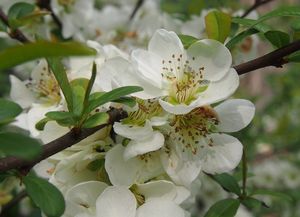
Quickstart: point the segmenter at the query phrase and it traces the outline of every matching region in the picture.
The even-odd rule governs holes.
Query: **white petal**
[[[69,129],[66,127],[61,126],[56,123],[57,122],[51,121],[47,123],[46,124],[43,131],[42,130],[39,136],[39,137],[45,144],[50,142],[60,137],[69,132]]]
[[[113,186],[105,189],[105,190],[96,201],[96,205],[97,217],[135,217],[136,210],[137,204],[136,200],[133,194],[125,187],[119,187]]]
[[[217,126],[220,132],[235,132],[240,130],[247,126],[250,123],[254,116],[255,112],[255,106],[250,101],[241,99],[230,99],[226,101],[215,107],[214,109],[217,113],[220,121],[219,125]]]
[[[158,88],[162,88],[162,74],[161,76],[162,70],[162,61],[160,57],[154,53],[144,50],[138,49],[133,51],[131,56],[133,64],[137,67],[138,71],[138,76],[139,76],[153,85]]]
[[[185,215],[185,211],[173,202],[167,200],[161,199],[154,199],[152,200],[147,202],[138,208],[136,217],[184,217]]]
[[[201,164],[204,171],[211,174],[219,173],[228,172],[234,169],[239,163],[241,159],[243,151],[243,147],[239,140],[234,137],[224,134],[213,134],[209,136],[213,141],[212,146],[207,146],[200,151],[200,156],[202,164]]]
[[[143,184],[141,184],[137,185],[137,189],[138,193],[139,193],[145,197],[146,202],[154,198],[163,198],[171,201],[175,199],[177,194],[176,189],[176,187],[172,182],[163,180],[158,180],[160,181],[153,181]]]
[[[161,148],[164,144],[164,137],[160,132],[156,131],[152,132],[154,133],[148,134],[152,136],[151,137],[141,141],[141,140],[131,140],[125,149],[124,154],[124,159],[127,160],[136,156],[145,154],[150,152],[155,151]]]
[[[182,104],[174,105],[170,103],[163,100],[159,99],[159,102],[163,109],[168,112],[172,114],[178,115],[185,114],[189,113],[189,112],[195,108],[196,108],[196,106],[192,104],[188,105]]]
[[[189,188],[191,184],[198,176],[201,170],[201,166],[200,161],[195,160],[185,161],[176,153],[176,151],[171,149],[169,153],[162,153],[161,156],[161,160],[164,168],[166,172],[175,183],[179,185],[183,185]]]
[[[155,54],[160,56],[164,61],[172,60],[172,55],[174,54],[177,59],[178,55],[181,55],[185,54],[184,48],[181,41],[175,32],[162,29],[158,29],[154,34],[149,42],[148,49],[151,52],[155,53]]]
[[[149,138],[152,134],[153,130],[151,125],[149,121],[146,121],[145,126],[142,127],[138,126],[133,126],[125,124],[123,124],[119,122],[115,122],[114,125],[114,131],[118,134],[124,137],[135,140],[145,140],[145,138]]]
[[[229,97],[235,92],[239,85],[239,77],[235,69],[231,68],[229,72],[223,78],[216,82],[211,82],[208,87],[206,91],[205,91],[199,95],[198,99],[191,103],[191,106],[195,106],[198,107],[206,105],[208,105],[219,102]]]
[[[65,199],[66,197],[66,209],[65,214],[69,215],[74,216],[79,213],[84,212],[88,212],[88,208],[89,209],[96,206],[96,201],[97,199],[100,195],[108,186],[108,185],[102,182],[96,181],[87,181],[89,182],[84,182],[76,185],[69,189],[66,194]]]
[[[193,44],[188,48],[187,52],[190,64],[190,65],[196,72],[199,68],[204,67],[204,71],[203,75],[205,80],[215,81],[221,79],[229,70],[231,66],[232,62],[232,57],[230,52],[225,46],[225,45],[215,40],[207,39],[203,39]]]
[[[19,104],[22,108],[26,108],[31,106],[34,101],[34,97],[32,93],[27,89],[24,83],[14,76],[12,75],[10,75],[11,88],[10,93],[10,98],[15,102]]]
[[[163,171],[158,155],[152,152],[151,157],[144,160],[136,157],[125,161],[123,156],[125,148],[120,144],[107,151],[105,163],[105,168],[108,174],[110,180],[113,185],[118,186],[130,186],[135,183],[144,182],[159,175],[163,173]]]

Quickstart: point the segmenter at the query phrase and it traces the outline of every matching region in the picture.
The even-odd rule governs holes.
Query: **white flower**
[[[173,183],[161,180],[133,186],[129,188],[119,186],[107,186],[105,183],[93,181],[80,183],[69,190],[66,195],[67,206],[65,216],[84,216],[107,217],[154,217],[152,216],[168,217],[173,216],[184,217],[185,214],[183,209],[177,206],[189,196],[189,192],[185,189],[176,187]]]
[[[167,111],[174,114],[185,114],[198,107],[218,102],[227,98],[235,91],[239,83],[239,79],[235,70],[231,66],[232,61],[230,52],[224,45],[219,42],[208,39],[201,40],[195,43],[185,51],[179,38],[175,33],[160,29],[155,32],[148,45],[148,51],[139,49],[132,52],[131,58],[132,64],[120,59],[115,59],[111,62],[107,61],[106,72],[114,75],[114,78],[120,86],[133,85],[138,85],[144,88],[143,93],[132,94],[143,99],[163,97],[160,101],[161,106]]]

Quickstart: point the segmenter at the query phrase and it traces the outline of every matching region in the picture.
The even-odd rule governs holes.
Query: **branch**
[[[251,12],[255,10],[259,7],[272,1],[274,0],[255,0],[254,4],[247,10],[246,10],[242,16],[241,17],[243,18],[250,14]]]
[[[285,57],[299,50],[300,50],[300,40],[298,40],[287,45],[272,52],[255,59],[232,67],[235,68],[239,75],[241,75],[255,70],[258,69],[270,66],[281,68],[284,64],[288,63],[288,61]]]
[[[50,13],[51,11],[51,16],[54,21],[58,27],[60,31],[62,30],[63,26],[60,20],[53,11],[51,5],[51,0],[37,0],[36,3],[41,9],[45,9],[49,11]]]
[[[137,12],[143,4],[144,2],[144,0],[138,0],[135,6],[133,11],[132,12],[130,16],[130,20],[132,20],[136,14]]]
[[[15,39],[23,43],[27,43],[30,42],[27,38],[20,30],[16,28],[14,29],[10,27],[8,20],[8,18],[2,10],[0,7],[0,20],[2,20],[5,25],[9,28],[9,33],[8,31],[9,36],[13,39]]]
[[[7,157],[0,159],[0,172],[4,172],[13,169],[17,169],[23,174],[27,174],[32,167],[41,161],[77,143],[98,131],[99,130],[117,121],[126,117],[128,115],[123,110],[111,108],[108,112],[110,118],[108,123],[93,128],[87,129],[83,129],[78,133],[76,133],[72,130],[63,136],[49,143],[42,146],[42,152],[40,156],[35,159],[28,161],[19,158],[13,157]]]

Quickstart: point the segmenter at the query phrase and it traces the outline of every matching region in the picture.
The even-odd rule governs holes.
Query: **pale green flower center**
[[[33,92],[34,92],[38,100],[45,104],[51,104],[49,105],[57,104],[60,102],[61,98],[60,92],[60,88],[56,80],[50,71],[47,71],[45,68],[41,74],[41,78],[38,80],[29,79],[29,82],[25,85]]]
[[[168,90],[169,94],[168,101],[174,105],[179,104],[184,104],[189,105],[193,100],[197,99],[198,95],[202,92],[206,90],[208,86],[208,81],[203,79],[203,73],[205,69],[204,67],[200,67],[197,69],[191,68],[189,60],[183,61],[183,55],[175,56],[177,55],[173,54],[171,59],[166,61],[167,60],[162,61],[163,66],[161,75],[169,84]],[[179,78],[174,75],[183,75]],[[196,60],[192,57],[192,61]]]
[[[139,193],[137,185],[135,185],[135,184],[131,186],[130,189],[132,193],[133,193],[137,201],[138,205],[139,206],[143,205],[145,202],[145,197],[141,194]]]
[[[144,100],[137,99],[138,108],[136,111],[130,112],[129,111],[128,117],[122,120],[123,125],[124,124],[127,124],[139,126],[143,126],[145,124],[146,120],[150,120],[153,117],[157,116],[161,116],[163,112],[163,110],[160,105],[158,101],[156,99]]]

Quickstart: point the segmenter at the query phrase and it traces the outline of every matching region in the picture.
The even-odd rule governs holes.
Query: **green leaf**
[[[33,201],[42,211],[46,216],[51,217],[60,217],[64,213],[65,207],[65,202],[62,194],[61,193],[54,185],[43,179],[32,175],[28,175],[22,178],[26,188],[26,190],[29,196]]]
[[[0,134],[0,148],[1,152],[5,154],[7,156],[13,156],[22,158],[28,160],[34,159],[36,157],[41,153],[41,144],[36,140],[27,136],[20,134],[8,132],[3,132],[1,133]]]
[[[120,103],[126,105],[130,107],[134,107],[136,104],[136,102],[134,98],[130,97],[120,97],[119,99],[111,101],[113,102]]]
[[[12,120],[22,112],[22,108],[17,104],[11,101],[5,99],[1,99],[0,97],[0,124],[7,123]]]
[[[300,62],[300,51],[298,51],[288,56],[288,61],[291,62]]]
[[[7,27],[5,23],[0,19],[0,32],[7,32]]]
[[[178,35],[185,49],[188,49],[191,45],[199,40],[199,39],[196,38],[192,36],[180,34],[181,35]]]
[[[263,207],[268,208],[268,207],[264,202],[252,197],[246,197],[248,198],[243,198],[245,199],[241,200],[241,203],[250,209],[258,210],[259,209]]]
[[[47,61],[61,89],[66,100],[69,111],[72,111],[72,105],[73,107],[72,98],[73,98],[72,94],[72,90],[70,84],[68,80],[67,74],[63,64],[62,64],[60,59],[58,58],[47,58]]]
[[[279,48],[284,46],[290,43],[290,37],[287,33],[275,30],[272,31],[269,31],[264,34],[267,40],[276,47]]]
[[[239,200],[228,198],[230,199],[226,199],[219,201],[212,206],[210,208],[204,217],[234,217],[238,209],[240,204]]]
[[[292,16],[300,16],[300,7],[296,6],[285,6],[276,9],[262,16],[254,23],[249,27],[252,27],[262,22],[275,17]]]
[[[51,119],[46,117],[46,118],[41,119],[41,120],[36,123],[35,128],[40,131],[43,131],[46,124],[50,121],[51,121]]]
[[[234,193],[239,196],[241,195],[241,190],[239,185],[238,184],[238,183],[234,177],[227,173],[223,173],[221,174],[210,176],[211,177],[227,191],[230,192]]]
[[[52,14],[48,11],[36,10],[31,13],[25,16],[18,19],[12,20],[10,24],[11,24],[12,27],[17,28],[24,25],[32,23],[34,20],[44,16],[47,15]]]
[[[25,62],[40,58],[54,57],[73,56],[95,55],[96,54],[95,50],[77,42],[68,42],[62,43],[42,41],[37,42],[29,43],[21,45],[17,45],[6,49],[0,52],[0,70],[10,68]]]
[[[88,104],[89,97],[93,86],[96,78],[97,70],[97,66],[95,62],[93,62],[92,74],[90,80],[88,82],[85,94],[84,101],[84,106],[86,107]]]
[[[144,89],[138,86],[125,86],[127,87],[123,87],[117,88],[109,92],[103,94],[99,97],[95,99],[89,101],[89,104],[87,108],[86,113],[89,113],[98,107],[108,102],[119,99],[119,98],[124,96],[130,94],[141,91]]]
[[[19,2],[11,6],[8,12],[8,21],[10,26],[14,28],[18,26],[16,23],[17,23],[17,19],[18,20],[33,12],[35,8],[35,6],[31,4],[23,2]]]
[[[104,113],[98,113],[93,115],[86,120],[82,126],[84,128],[92,128],[103,124],[107,124],[109,120],[109,115],[107,113],[103,112]]]
[[[290,202],[293,202],[293,198],[287,194],[281,192],[269,190],[267,189],[258,189],[260,190],[256,190],[252,192],[251,191],[251,195],[267,195],[277,197],[281,199],[283,199]]]
[[[57,111],[53,111],[46,113],[45,116],[52,120],[62,120],[70,118],[74,118],[74,116],[71,112]]]
[[[235,45],[239,43],[245,38],[254,34],[258,33],[259,31],[255,29],[250,29],[245,31],[244,31],[240,33],[231,39],[227,42],[226,46],[228,49],[232,49]]]
[[[208,37],[208,38],[217,40],[223,43],[229,35],[231,30],[231,16],[227,14],[220,11],[215,10],[208,13],[205,17],[206,30]]]
[[[256,20],[244,18],[237,17],[233,17],[232,20],[232,22],[238,24],[242,25],[246,27],[251,27],[259,31],[259,32],[263,32],[264,33],[268,31],[272,30],[272,26],[271,28],[269,25],[262,23],[261,23],[254,25],[256,22]]]
[[[80,86],[86,90],[88,86],[89,80],[85,78],[79,78],[72,80],[70,83],[71,87],[78,86]]]
[[[72,100],[73,104],[72,108],[72,112],[75,116],[80,117],[82,113],[84,108],[85,90],[82,86],[76,86],[72,87]]]

